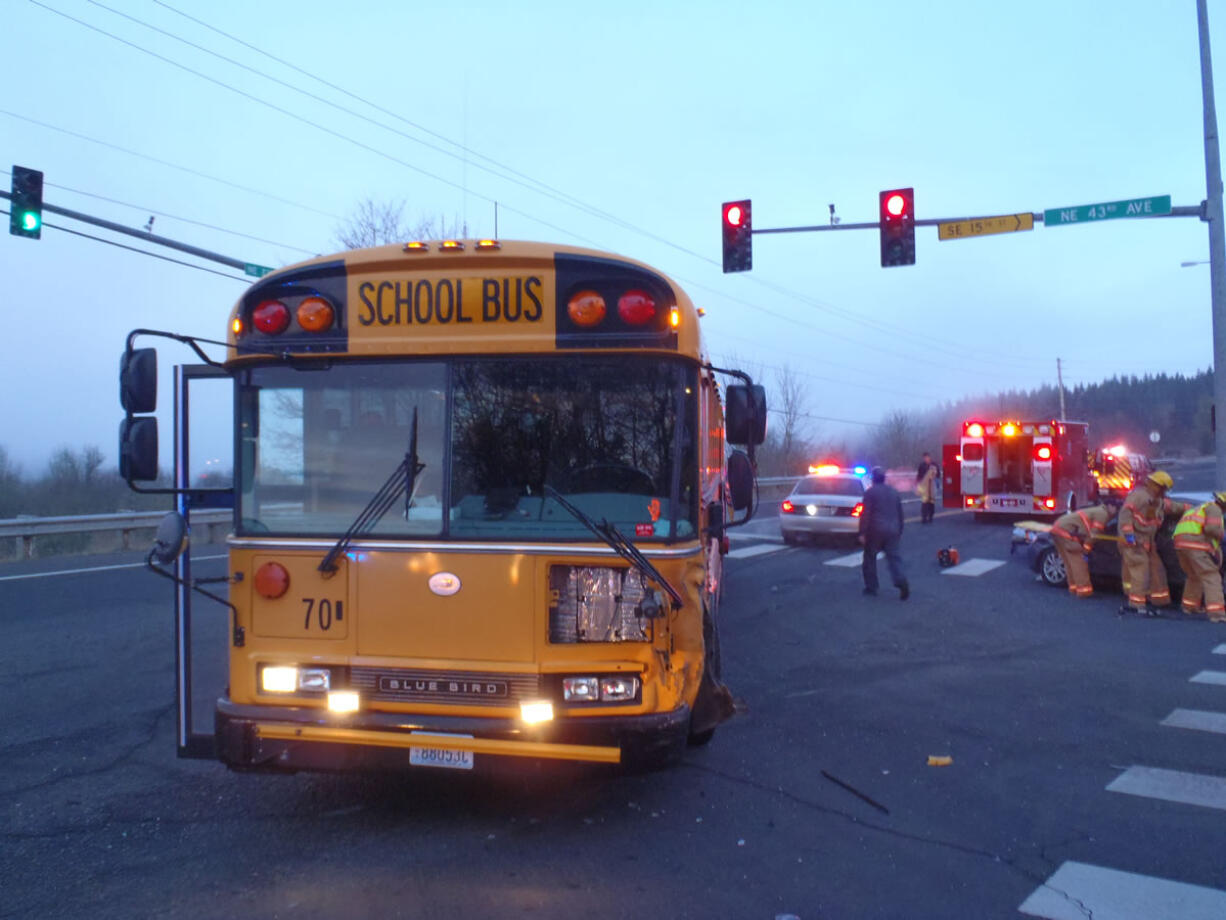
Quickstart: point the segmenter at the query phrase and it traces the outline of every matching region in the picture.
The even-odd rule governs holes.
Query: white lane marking
[[[1106,787],[1108,791],[1120,792],[1137,796],[1226,810],[1226,777],[1139,766],[1129,768]]]
[[[863,551],[858,552],[828,560],[824,563],[825,565],[847,567],[858,567],[862,564],[863,558]],[[884,552],[880,552],[876,555],[878,560],[885,559]]]
[[[978,576],[1005,564],[1003,560],[996,560],[973,558],[952,567],[942,569],[941,575]]]
[[[1189,679],[1192,682],[1217,685],[1226,685],[1226,672],[1203,670]]]
[[[1065,863],[1018,908],[1020,912],[1049,920],[1084,920],[1091,916],[1097,920],[1152,920],[1159,917],[1186,920],[1218,920],[1226,915],[1226,891],[1070,861]]]
[[[767,543],[748,546],[739,549],[733,550],[726,554],[726,558],[744,558],[781,551],[784,547],[781,545]]]
[[[1211,653],[1218,654],[1226,654],[1226,644],[1220,644],[1213,649]]]
[[[1167,726],[1191,729],[1221,734],[1226,734],[1226,713],[1181,709],[1176,709],[1159,724]]]
[[[146,568],[144,561],[139,563],[119,564],[103,566],[85,567],[76,569],[62,570],[16,575],[0,576],[0,581],[31,579],[56,576],[133,568]],[[191,557],[193,562],[221,559],[227,558],[226,554],[220,555]]]

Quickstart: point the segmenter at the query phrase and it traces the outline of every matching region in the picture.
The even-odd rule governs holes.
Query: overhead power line
[[[347,142],[362,149],[456,189],[490,203],[495,203],[494,199],[487,195],[470,190],[465,186],[431,172],[417,165],[326,126],[254,95],[157,53],[149,49],[47,5],[37,0],[31,0],[35,5],[163,62],[230,91],[247,99],[331,136]],[[584,203],[573,196],[568,195],[499,163],[491,158],[483,156],[461,145],[404,118],[379,107],[357,95],[311,75],[307,74],[327,86],[345,94],[433,136],[469,154],[494,164],[499,168],[523,178],[529,185],[485,167],[478,167],[501,179],[512,181],[574,207],[588,214],[610,222],[622,228],[631,230],[709,264],[718,264],[715,260],[630,223],[607,212]],[[298,92],[312,99],[360,118],[403,137],[413,140],[448,156],[457,157],[454,153],[443,150],[397,130],[309,92],[247,66],[129,15],[115,10],[95,0],[90,0],[93,5],[195,48],[240,68]],[[922,337],[934,343],[931,347],[948,348],[941,341],[910,330],[895,332],[887,325],[874,320],[866,319],[853,312],[830,305],[755,277],[752,282],[774,290],[807,305],[811,306],[847,321],[878,331],[890,336],[912,340]],[[501,208],[544,226],[600,248],[600,243],[503,202],[497,202]],[[179,11],[165,3],[158,3],[163,7],[223,36],[301,73],[305,72],[257,47]],[[844,335],[843,339],[858,345],[879,348],[876,344],[859,342]],[[968,359],[964,351],[950,351],[964,362]],[[903,356],[908,360],[920,360],[916,355],[909,353]],[[930,361],[926,362],[944,367],[948,362]],[[1046,362],[1049,358],[1039,359],[1020,359]],[[781,316],[770,311],[761,310],[771,315]],[[998,366],[999,360],[993,359],[992,364]],[[762,310],[751,303],[751,308]],[[813,328],[818,327],[800,322]]]

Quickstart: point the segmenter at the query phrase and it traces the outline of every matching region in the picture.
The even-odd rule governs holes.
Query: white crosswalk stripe
[[[1152,767],[1134,766],[1129,768],[1105,788],[1110,791],[1211,808],[1226,810],[1226,777],[1191,773]]]
[[[1192,729],[1219,734],[1226,734],[1226,713],[1181,709],[1176,709],[1160,723],[1165,726]]]
[[[1204,670],[1190,678],[1190,682],[1218,685],[1226,685],[1226,672]]]
[[[778,552],[785,548],[783,545],[768,543],[760,543],[746,546],[732,550],[725,555],[729,558],[746,558],[771,553]]]
[[[1154,920],[1158,918],[1178,918],[1182,920],[1219,920],[1226,915],[1226,892],[1205,887],[1070,861],[1065,863],[1018,907],[1020,912],[1047,920],[1086,920],[1087,916],[1099,920]]]
[[[971,558],[959,564],[942,570],[941,575],[978,576],[1005,564],[1005,561],[975,558]]]

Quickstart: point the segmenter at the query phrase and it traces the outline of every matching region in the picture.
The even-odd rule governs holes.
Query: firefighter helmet
[[[1173,479],[1169,474],[1162,470],[1158,470],[1149,474],[1147,481],[1163,489],[1171,489],[1174,485]]]
[[[1223,508],[1226,509],[1226,491],[1213,492],[1214,501]]]

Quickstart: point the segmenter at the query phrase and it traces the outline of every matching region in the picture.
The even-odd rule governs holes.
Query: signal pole
[[[1206,0],[1197,0],[1198,26],[1203,99],[1206,176],[1205,218],[1208,223],[1209,236],[1214,374],[1214,406],[1226,410],[1226,230],[1223,226],[1223,189],[1213,83]],[[1218,424],[1215,431],[1215,489],[1226,489],[1226,425]]]

